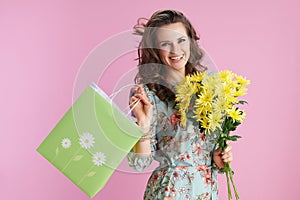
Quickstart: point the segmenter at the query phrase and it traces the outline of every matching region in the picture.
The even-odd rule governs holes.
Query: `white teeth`
[[[183,55],[176,57],[170,57],[171,60],[179,60],[183,58]]]

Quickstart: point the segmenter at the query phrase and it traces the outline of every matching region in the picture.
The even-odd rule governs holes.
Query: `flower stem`
[[[239,196],[234,182],[233,177],[233,173],[230,167],[229,163],[226,163],[226,165],[228,165],[229,172],[230,178],[230,180],[232,184],[234,191],[236,200],[240,199],[239,198]]]
[[[226,170],[226,178],[227,182],[228,194],[228,200],[231,200],[232,198],[232,196],[230,186],[229,173],[227,169]]]

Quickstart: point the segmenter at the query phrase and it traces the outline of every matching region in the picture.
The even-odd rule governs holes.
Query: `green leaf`
[[[237,135],[234,135],[232,136],[231,137],[241,138],[241,136]]]
[[[235,135],[234,136],[230,136],[229,135],[228,140],[235,141],[239,138],[241,138],[241,136]]]
[[[226,145],[226,138],[224,137],[219,137],[218,142],[220,148],[225,149]]]
[[[242,123],[238,121],[232,121],[234,120],[230,117],[226,117],[225,122],[225,124],[224,122],[222,129],[223,127],[223,132],[227,134],[231,131],[237,130],[236,129],[236,127]]]
[[[237,127],[237,126],[241,124],[241,122],[240,121],[237,121],[233,122],[233,125]]]
[[[240,102],[239,100],[237,104],[243,104],[241,105],[248,104],[248,102],[243,100],[240,100]]]

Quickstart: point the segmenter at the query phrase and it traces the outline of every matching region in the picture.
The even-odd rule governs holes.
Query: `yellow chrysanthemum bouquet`
[[[245,116],[245,112],[236,106],[246,103],[245,101],[237,99],[247,93],[247,89],[245,86],[249,85],[250,81],[242,77],[227,70],[225,70],[218,73],[198,72],[192,75],[186,76],[184,80],[176,87],[176,100],[181,120],[182,126],[186,126],[186,122],[188,117],[195,118],[199,123],[200,131],[206,134],[216,134],[218,147],[223,150],[227,147],[226,140],[235,141],[241,136],[235,135],[230,136],[230,131],[234,131],[238,125],[240,125],[244,120]],[[225,167],[221,170],[226,173],[226,175],[228,190],[228,199],[232,199],[232,196],[230,186],[231,181],[234,190],[236,199],[240,199],[233,180],[233,172],[229,164],[230,163],[225,163]]]

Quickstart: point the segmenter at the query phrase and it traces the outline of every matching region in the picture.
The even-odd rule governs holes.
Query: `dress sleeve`
[[[156,136],[157,116],[157,108],[155,99],[154,94],[151,90],[150,92],[148,88],[145,84],[144,89],[146,93],[151,104],[153,104],[153,116],[151,120],[150,129],[150,135],[151,137],[150,142],[151,148],[151,152],[148,156],[143,155],[143,156],[136,153],[132,150],[128,153],[127,158],[129,166],[136,170],[137,171],[144,171],[152,162],[154,158],[155,152],[157,148],[156,146],[157,142]],[[134,91],[130,92],[130,97],[134,95]],[[136,117],[133,115],[132,113],[133,117]]]

